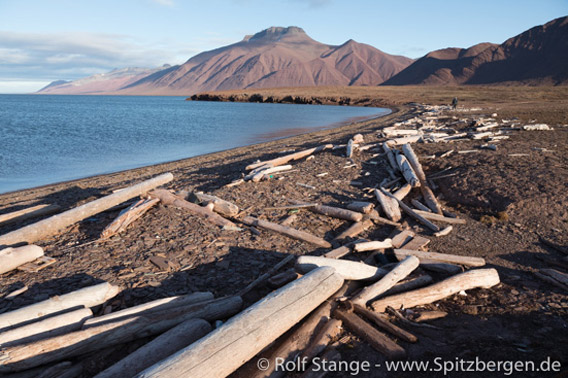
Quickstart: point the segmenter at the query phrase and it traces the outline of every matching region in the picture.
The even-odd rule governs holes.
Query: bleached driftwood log
[[[347,158],[351,158],[352,156],[355,144],[353,140],[354,139],[349,139],[349,140],[346,147],[346,156]]]
[[[414,143],[419,141],[422,139],[422,135],[416,135],[412,136],[409,136],[397,138],[390,139],[385,142],[386,143],[390,146],[404,145],[405,144],[410,143]]]
[[[399,172],[399,167],[396,161],[395,155],[393,150],[389,147],[387,143],[386,142],[382,144],[382,147],[386,155],[388,161],[390,165],[395,172]]]
[[[259,167],[266,166],[274,167],[282,165],[287,163],[291,161],[298,160],[302,158],[306,157],[315,153],[323,151],[327,149],[333,148],[333,144],[327,144],[301,151],[291,154],[280,157],[267,161],[255,163],[251,164],[246,167],[246,170],[251,170]]]
[[[0,330],[8,327],[12,327],[25,322],[36,319],[65,310],[80,307],[93,307],[101,304],[117,295],[121,288],[105,282],[104,283],[88,287],[66,294],[59,296],[55,296],[47,300],[37,303],[6,313],[0,314]]]
[[[122,232],[126,230],[129,225],[139,218],[151,208],[159,202],[159,199],[155,198],[153,199],[142,199],[121,212],[101,233],[101,239],[105,239]]]
[[[236,216],[239,212],[239,207],[233,203],[212,195],[206,194],[199,192],[193,193],[201,203],[213,203],[214,207],[212,210],[224,216],[232,217]]]
[[[19,222],[36,217],[52,214],[59,211],[61,208],[56,205],[42,204],[39,205],[12,212],[3,214],[0,215],[0,225],[6,225],[14,223]]]
[[[205,303],[213,300],[215,296],[210,292],[197,292],[180,296],[175,296],[159,299],[121,310],[104,315],[89,319],[84,323],[83,328],[86,328],[128,317],[143,316],[162,311],[179,307],[186,306],[198,303]]]
[[[316,256],[311,256],[306,255],[298,257],[296,264],[296,269],[301,273],[307,273],[320,267],[332,267],[346,280],[370,280],[377,279],[383,276],[387,273],[384,269],[358,262],[346,260],[332,259]]]
[[[87,308],[80,309],[55,316],[20,327],[11,329],[0,333],[0,345],[5,346],[16,341],[20,344],[26,342],[26,343],[63,334],[74,331],[79,330],[85,320],[92,317],[92,311]]]
[[[377,199],[383,211],[388,218],[397,223],[402,217],[399,206],[397,201],[387,196],[380,191],[375,188],[374,192]]]
[[[34,245],[28,245],[16,248],[7,247],[9,248],[0,249],[0,274],[2,274],[17,268],[17,267],[29,262],[33,261],[38,258],[44,255],[44,251],[41,247]]]
[[[408,161],[405,156],[399,153],[400,154],[396,154],[396,160],[400,170],[402,174],[405,179],[413,188],[420,186],[420,182],[414,171],[412,167]]]
[[[466,224],[466,220],[465,219],[457,218],[445,217],[445,216],[430,212],[419,210],[414,210],[415,213],[421,216],[426,219],[443,222],[451,224]]]
[[[184,376],[197,378],[202,377],[223,377],[230,374],[272,342],[287,331],[340,288],[344,279],[331,268],[320,268],[274,292],[231,319],[213,332],[186,348],[140,373],[138,377],[175,377]]]
[[[265,176],[273,173],[291,170],[292,169],[292,165],[284,165],[280,166],[274,167],[269,167],[262,169],[257,172],[252,171],[250,175],[245,176],[245,181],[250,180],[254,182],[258,182],[262,180]]]
[[[402,201],[410,192],[412,188],[412,186],[408,183],[404,185],[399,189],[395,192],[393,194],[397,199]]]
[[[140,183],[115,193],[101,198],[64,212],[0,236],[0,245],[8,246],[23,242],[32,243],[54,234],[77,222],[92,216],[135,197],[142,195],[154,188],[173,180],[173,175],[170,173],[166,173]]]
[[[406,213],[427,227],[435,232],[440,231],[440,228],[426,219],[422,216],[418,214],[413,210],[401,201],[399,200],[390,193],[383,188],[380,188],[381,192],[390,198],[394,199],[403,210]]]
[[[498,284],[500,282],[498,272],[494,269],[478,269],[465,272],[424,288],[387,297],[378,300],[372,303],[373,310],[379,312],[384,312],[386,307],[401,308],[399,307],[410,308],[431,303],[443,299],[459,292],[479,287],[484,288],[488,288]]]
[[[341,320],[342,320],[346,327],[365,340],[375,349],[386,356],[389,359],[401,359],[406,357],[406,353],[405,350],[385,335],[373,327],[358,316],[355,313],[341,310],[336,310],[333,316]]]
[[[187,306],[148,315],[128,318],[35,342],[6,348],[0,349],[0,372],[9,372],[23,370],[68,358],[81,355],[138,339],[162,333],[178,324],[193,318],[200,318],[210,321],[226,318],[238,312],[242,305],[241,297],[229,297],[212,302]]]
[[[271,222],[255,218],[251,216],[247,216],[242,220],[245,224],[270,230],[276,232],[280,233],[294,239],[305,241],[325,248],[330,248],[331,244],[323,239],[309,233],[289,227],[283,226],[276,223]]]
[[[420,259],[420,263],[445,263],[462,265],[474,267],[480,267],[485,265],[485,259],[478,257],[474,257],[462,256],[451,254],[431,252],[427,252],[407,249],[395,249],[394,252],[398,260],[402,260],[409,256],[415,256]]]
[[[348,254],[352,251],[353,246],[358,243],[367,242],[367,240],[365,239],[357,239],[357,240],[347,243],[344,245],[340,247],[334,249],[324,254],[323,256],[327,258],[332,258],[337,259],[342,257]]]
[[[389,237],[383,241],[371,241],[358,243],[353,247],[354,251],[359,252],[379,250],[383,249],[392,248],[392,241]]]
[[[349,237],[354,237],[358,235],[373,226],[373,222],[369,219],[365,219],[360,222],[356,222],[354,223],[347,229],[335,237],[336,240],[340,240]]]
[[[190,319],[178,325],[146,344],[115,364],[96,375],[95,378],[112,378],[133,377],[140,372],[166,358],[196,341],[210,332],[212,328],[208,322],[202,319]]]
[[[379,298],[388,296],[415,289],[430,284],[433,280],[431,276],[427,275],[422,275],[417,277],[397,284],[390,289],[382,295],[379,296]]]
[[[394,248],[400,248],[405,244],[411,241],[415,235],[414,231],[408,230],[403,230],[391,237],[391,243]]]
[[[412,256],[408,256],[377,282],[364,288],[361,292],[352,299],[352,303],[365,306],[367,302],[384,293],[406,277],[419,266],[419,258]]]
[[[371,321],[380,328],[394,336],[406,341],[413,343],[417,342],[417,337],[403,329],[393,324],[383,315],[369,310],[365,307],[357,304],[353,304],[355,313],[364,317]]]
[[[428,185],[427,181],[426,176],[421,165],[417,156],[414,152],[410,144],[406,144],[402,146],[403,152],[413,169],[417,176],[420,181],[422,194],[427,205],[434,213],[442,214],[442,208],[440,204],[432,191]]]
[[[170,205],[184,209],[203,217],[210,222],[216,225],[224,227],[236,227],[234,223],[224,218],[216,213],[205,207],[203,207],[187,201],[164,189],[158,189],[148,193],[151,197],[160,199],[161,202],[165,205]]]
[[[366,214],[369,214],[373,209],[374,208],[374,204],[369,202],[357,201],[353,201],[347,205],[347,209],[358,212]]]

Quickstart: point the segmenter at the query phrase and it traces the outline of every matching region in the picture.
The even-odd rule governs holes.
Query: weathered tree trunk
[[[375,188],[374,192],[377,199],[383,211],[388,218],[397,223],[402,217],[399,207],[398,202],[384,194]]]
[[[382,144],[382,147],[387,157],[388,162],[395,172],[399,172],[399,167],[396,161],[395,155],[392,149],[390,148],[386,142]]]
[[[121,310],[104,315],[89,319],[83,324],[83,329],[97,325],[114,321],[128,317],[140,316],[144,316],[170,309],[200,303],[204,303],[215,300],[213,294],[209,292],[196,292],[187,295],[170,297],[159,299]]]
[[[414,343],[418,340],[416,336],[397,326],[393,324],[385,317],[381,314],[369,310],[365,307],[357,304],[353,304],[355,313],[364,317],[373,322],[375,325],[394,336],[408,342]]]
[[[298,230],[271,222],[255,218],[251,216],[247,216],[243,219],[243,223],[253,226],[258,227],[264,228],[272,231],[280,233],[294,239],[305,241],[325,248],[330,248],[331,244],[323,239],[303,231]]]
[[[416,234],[412,231],[408,230],[404,230],[399,232],[395,235],[391,237],[391,243],[394,248],[400,248],[405,244],[409,242],[415,235]]]
[[[414,210],[415,213],[421,216],[426,219],[438,221],[447,223],[452,224],[466,224],[466,220],[465,219],[457,218],[445,217],[445,216],[430,212],[428,212],[420,210]]]
[[[211,321],[228,317],[239,311],[242,305],[241,297],[231,297],[202,305],[198,304],[164,311],[159,313],[120,320],[32,343],[0,349],[0,372],[7,372],[23,370],[49,363],[99,350],[138,339],[162,333],[180,323],[193,318],[200,318]]]
[[[0,274],[2,274],[12,270],[24,264],[35,260],[40,257],[45,255],[41,247],[34,245],[27,245],[21,247],[15,248],[7,247],[9,248],[0,249]]]
[[[378,281],[371,285],[366,287],[356,296],[352,300],[353,303],[365,306],[367,302],[384,293],[406,277],[419,266],[419,258],[412,256],[408,256],[393,269]]]
[[[410,164],[404,155],[400,154],[396,154],[396,159],[399,166],[401,172],[406,181],[413,187],[420,187],[420,182]]]
[[[351,158],[353,153],[354,147],[354,143],[353,139],[349,139],[349,140],[346,147],[346,156],[347,158]]]
[[[63,334],[74,331],[79,330],[86,319],[92,317],[92,311],[87,308],[83,308],[39,321],[20,327],[16,328],[0,333],[0,345],[6,346],[15,342],[19,344],[26,343]]]
[[[331,268],[321,268],[281,288],[234,317],[210,334],[177,353],[140,373],[137,377],[175,377],[184,376],[196,378],[201,377],[226,377],[272,342],[287,331],[340,288],[343,283],[342,277]]]
[[[369,219],[376,221],[376,222],[392,226],[397,228],[401,228],[401,224],[379,216],[378,211],[374,210],[367,215]]]
[[[66,294],[59,296],[55,296],[47,300],[37,303],[9,312],[0,315],[0,330],[5,328],[12,327],[25,322],[70,309],[80,307],[93,307],[101,304],[117,295],[120,290],[118,287],[105,282],[104,283],[88,287]]]
[[[373,310],[379,312],[384,312],[386,307],[401,308],[399,307],[410,308],[431,303],[445,298],[464,290],[468,290],[479,287],[488,288],[498,284],[500,282],[498,272],[494,269],[478,269],[465,272],[424,288],[387,297],[378,300],[372,303]]]
[[[441,215],[442,215],[442,208],[432,191],[428,185],[427,181],[426,176],[420,163],[418,158],[414,152],[410,144],[406,144],[402,146],[403,152],[413,169],[417,176],[420,181],[422,194],[427,205],[432,211]]]
[[[363,216],[361,213],[345,209],[329,206],[322,205],[318,205],[309,208],[310,211],[332,217],[351,221],[358,222],[362,220]]]
[[[357,252],[371,251],[392,248],[392,240],[388,238],[383,241],[371,241],[358,243],[354,245],[353,249]]]
[[[394,252],[398,260],[402,260],[409,256],[415,256],[419,258],[421,264],[426,263],[443,263],[456,264],[477,267],[485,266],[485,259],[478,257],[472,257],[441,253],[419,251],[407,249],[395,249]]]
[[[159,198],[162,203],[166,205],[172,205],[176,207],[188,210],[191,212],[203,217],[210,222],[216,225],[224,227],[235,227],[234,223],[226,219],[206,208],[187,201],[175,195],[167,190],[160,189],[158,190],[154,190],[148,194],[155,198]]]
[[[334,249],[324,254],[323,256],[327,258],[331,258],[338,259],[350,253],[352,249],[352,247],[356,244],[364,242],[368,242],[367,241],[366,239],[357,239],[357,240],[347,243],[344,245],[340,247]]]
[[[173,179],[172,173],[166,173],[115,193],[64,212],[0,236],[0,245],[8,246],[23,242],[32,243],[54,234],[77,222],[92,216],[137,196],[143,195],[148,191],[158,186],[165,184]]]
[[[386,190],[381,187],[381,192],[390,198],[391,198],[398,202],[398,204],[407,214],[415,219],[427,227],[435,232],[440,231],[440,228],[423,217],[418,214],[413,210],[401,201],[399,200]]]
[[[369,202],[355,201],[353,201],[347,205],[347,209],[365,214],[369,214],[373,209],[374,208],[374,204]]]
[[[358,262],[346,260],[332,259],[316,256],[311,256],[306,255],[298,257],[296,264],[296,269],[301,273],[306,273],[320,267],[333,267],[345,280],[370,280],[377,279],[383,276],[387,273],[384,269]]]
[[[388,296],[415,289],[430,284],[433,280],[431,276],[427,275],[423,275],[397,284],[390,289],[382,295],[379,296],[379,298]]]
[[[404,185],[399,189],[395,192],[394,191],[393,196],[402,201],[410,192],[412,188],[412,186],[408,183]]]
[[[267,165],[274,167],[282,165],[287,163],[290,161],[298,160],[302,158],[321,151],[328,149],[333,148],[333,144],[327,144],[294,153],[277,158],[267,161],[251,164],[246,167],[246,170],[250,170]]]
[[[224,216],[231,217],[236,216],[239,212],[239,207],[233,203],[212,195],[206,194],[199,192],[193,193],[201,203],[214,203],[214,211]]]
[[[60,207],[56,205],[43,204],[28,208],[0,215],[0,225],[6,225],[14,223],[19,222],[36,217],[52,214],[59,211]]]
[[[340,310],[336,310],[333,315],[344,322],[344,324],[351,330],[360,337],[364,339],[375,349],[386,356],[389,359],[401,359],[406,357],[406,353],[404,349],[356,315],[355,313]]]
[[[176,326],[153,340],[110,367],[95,376],[97,378],[112,378],[133,377],[140,372],[166,358],[196,341],[210,332],[212,328],[208,322],[202,319],[190,319]]]
[[[101,233],[101,239],[105,239],[122,232],[126,230],[129,225],[139,218],[151,208],[159,202],[159,199],[153,198],[155,199],[143,199],[137,202],[128,208],[122,211],[117,218],[112,221]]]
[[[245,175],[245,180],[249,179],[254,182],[258,182],[262,180],[265,176],[270,174],[273,173],[290,170],[292,169],[292,165],[283,165],[281,166],[273,167],[269,167],[261,170],[257,172],[252,173],[246,176]]]

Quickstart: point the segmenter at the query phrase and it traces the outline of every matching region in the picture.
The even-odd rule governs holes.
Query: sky
[[[478,0],[474,1],[446,0],[276,0],[270,1],[248,0],[0,0],[0,93],[27,93],[36,91],[56,79],[72,80],[122,67],[156,67],[166,64],[181,64],[198,53],[240,41],[246,34],[252,34],[272,26],[300,26],[313,40],[332,45],[338,45],[350,39],[371,45],[390,54],[419,58],[430,51],[447,47],[466,47],[483,42],[500,43],[530,28],[568,14],[568,0]]]

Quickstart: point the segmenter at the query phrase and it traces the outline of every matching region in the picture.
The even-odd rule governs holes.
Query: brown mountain
[[[150,75],[121,89],[118,93],[125,94],[187,94],[206,91],[253,88],[308,86],[365,85],[378,85],[402,70],[413,61],[409,58],[387,54],[371,46],[350,40],[339,46],[331,46],[313,40],[299,27],[271,27],[252,36],[247,36],[240,42],[196,55],[183,64]]]
[[[509,39],[500,45],[485,43],[479,44],[466,49],[451,48],[434,51],[419,59],[397,75],[386,81],[383,85],[406,85],[417,84],[440,85],[475,84],[527,84],[531,85],[552,84],[568,84],[568,25],[568,17],[563,17],[533,28]]]

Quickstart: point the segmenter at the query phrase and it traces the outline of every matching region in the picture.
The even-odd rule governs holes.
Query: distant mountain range
[[[568,84],[568,17],[563,17],[533,28],[500,44],[482,43],[466,49],[450,48],[434,51],[415,61],[406,57],[387,54],[371,46],[350,40],[339,46],[327,45],[313,40],[299,27],[272,27],[251,36],[247,36],[240,42],[196,55],[183,64],[150,69],[144,68],[125,68],[72,81],[55,81],[37,92],[43,94],[76,94],[187,95],[207,91],[280,87],[323,86],[430,85],[501,84],[555,85]]]

